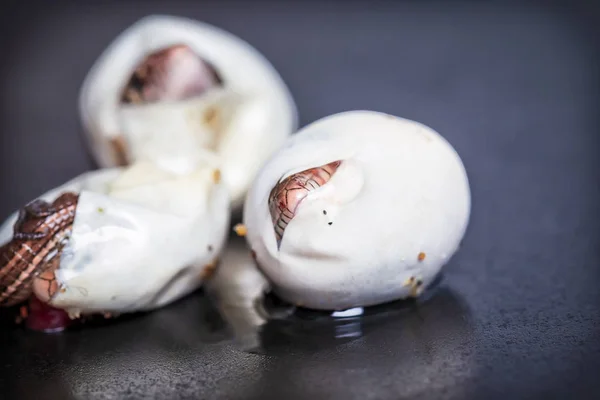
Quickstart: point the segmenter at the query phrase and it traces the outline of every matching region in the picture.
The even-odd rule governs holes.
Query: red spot
[[[26,327],[31,330],[45,332],[54,332],[61,331],[68,327],[73,322],[65,311],[60,309],[54,308],[47,304],[42,302],[34,296],[31,296],[29,303],[29,314],[26,320]]]

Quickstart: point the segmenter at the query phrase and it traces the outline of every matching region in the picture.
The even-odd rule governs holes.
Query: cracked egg
[[[164,306],[190,293],[202,284],[205,266],[211,263],[221,252],[225,244],[230,215],[229,195],[226,186],[214,180],[214,168],[203,164],[188,174],[178,174],[161,169],[150,163],[139,162],[125,168],[104,169],[86,173],[32,201],[10,217],[0,229],[0,307],[17,305],[34,295],[38,302],[64,311],[74,318],[88,314],[108,315],[150,310]]]
[[[93,65],[80,90],[79,109],[86,136],[93,155],[100,167],[127,165],[135,161],[152,161],[164,168],[180,173],[189,172],[198,160],[206,158],[218,161],[234,207],[239,208],[250,183],[262,164],[297,127],[296,106],[283,80],[268,60],[249,44],[231,34],[211,25],[180,17],[155,15],[143,18],[118,36]]]
[[[245,237],[266,277],[271,281],[274,291],[286,301],[314,309],[337,310],[374,305],[399,299],[417,296],[430,284],[457,249],[468,225],[471,201],[468,177],[459,155],[441,135],[421,123],[372,111],[352,111],[326,117],[303,128],[286,143],[262,168],[249,191],[244,208]]]

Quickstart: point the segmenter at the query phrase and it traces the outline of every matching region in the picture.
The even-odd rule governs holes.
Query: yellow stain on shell
[[[214,259],[214,260],[204,266],[203,269],[201,273],[201,277],[203,280],[208,279],[213,276],[217,268],[218,264],[218,259]]]
[[[245,225],[240,223],[241,224],[236,224],[233,229],[236,234],[241,237],[242,237],[246,236],[247,232],[247,229]]]
[[[215,184],[216,184],[220,183],[222,176],[220,169],[215,169],[213,172],[213,180]]]
[[[203,115],[203,122],[210,127],[213,131],[217,131],[219,127],[219,113],[218,109],[214,106],[207,108]]]

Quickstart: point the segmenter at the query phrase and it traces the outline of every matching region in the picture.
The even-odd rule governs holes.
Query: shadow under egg
[[[469,307],[460,294],[439,280],[424,298],[398,301],[366,308],[362,315],[336,319],[326,312],[298,309],[290,318],[269,321],[260,332],[261,345],[250,352],[270,356],[271,363],[261,376],[261,382],[256,383],[257,390],[272,381],[289,383],[289,389],[300,397],[312,397],[319,398],[328,391],[330,383],[347,385],[363,389],[375,384],[370,377],[379,376],[386,381],[402,387],[405,392],[416,396],[425,393],[433,387],[445,387],[449,385],[463,385],[462,378],[464,372],[475,368],[475,347],[472,342],[474,328]],[[260,393],[248,393],[248,398],[259,398]]]
[[[408,329],[413,324],[425,323],[430,324],[443,322],[453,329],[468,329],[464,316],[471,314],[459,295],[443,284],[443,276],[439,275],[431,285],[417,298],[404,299],[369,307],[352,309],[347,312],[315,310],[292,306],[270,292],[264,299],[264,308],[271,317],[265,325],[257,328],[260,344],[248,352],[273,355],[307,348],[314,349],[326,348],[353,341],[368,335],[373,331],[400,324],[402,329]],[[435,314],[435,320],[430,319],[429,314]]]

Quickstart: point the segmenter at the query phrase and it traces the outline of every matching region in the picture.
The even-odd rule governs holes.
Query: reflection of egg
[[[257,268],[251,254],[243,240],[237,237],[232,237],[222,255],[218,266],[210,277],[205,282],[205,290],[213,299],[222,316],[231,328],[237,339],[250,348],[256,346],[258,339],[258,328],[266,322],[266,312],[262,312],[263,296],[269,289],[268,282]]]
[[[101,167],[122,165],[141,160],[152,161],[167,169],[181,173],[189,172],[198,160],[208,157],[219,161],[225,183],[229,189],[234,207],[239,207],[251,181],[262,164],[296,128],[296,108],[290,93],[276,70],[258,51],[242,40],[216,27],[184,18],[165,16],[151,16],[141,20],[119,35],[95,63],[82,86],[80,96],[80,111],[82,120],[94,157]]]
[[[244,222],[247,229],[247,239],[264,273],[272,282],[275,292],[288,301],[314,309],[345,309],[356,306],[367,306],[417,295],[432,282],[442,267],[456,251],[467,227],[470,213],[470,190],[465,170],[460,158],[448,142],[433,130],[417,122],[369,111],[353,111],[327,117],[302,129],[263,167],[248,194],[244,208]]]

